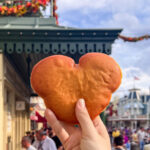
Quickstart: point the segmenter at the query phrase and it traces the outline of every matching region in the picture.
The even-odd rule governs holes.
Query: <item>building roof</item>
[[[33,17],[1,17],[0,20],[0,29],[21,29],[42,30],[70,30],[68,29],[73,30],[71,29],[76,30],[85,30],[82,28],[69,27],[58,25],[55,23],[56,21],[54,17],[47,18]],[[85,29],[88,30],[99,30],[103,31],[105,30],[110,31],[115,30],[113,31],[117,30],[112,28],[108,29],[105,28],[101,29],[96,28],[98,29],[93,28],[95,29]],[[123,30],[121,29],[116,29],[119,30]]]
[[[128,97],[126,97],[120,98],[120,102],[127,100],[131,100],[126,102],[128,103],[126,105],[125,103],[124,109],[136,108],[137,109],[144,109],[144,104],[143,106],[144,99],[146,102],[150,101],[150,95],[140,95],[139,91],[141,90],[139,89],[134,88],[129,90],[130,91]]]
[[[32,17],[1,17],[0,20],[0,29],[37,29],[35,30],[43,29],[47,29],[51,30],[52,28],[52,30],[57,29],[74,29],[70,27],[60,26],[56,25],[55,20],[55,18],[53,17],[48,18]]]
[[[129,102],[131,103],[127,103],[124,107],[126,109],[134,108],[139,109],[143,109],[144,107],[142,103],[140,102]]]
[[[50,18],[30,17],[0,17],[0,53],[3,52],[14,66],[25,82],[28,83],[29,79],[29,75],[33,66],[39,61],[47,56],[59,54],[64,55],[71,57],[78,63],[79,58],[86,53],[91,52],[99,52],[104,53],[110,55],[111,53],[111,45],[118,36],[122,29],[82,29],[70,27],[59,26],[55,24],[55,18],[51,17]]]
[[[140,94],[139,93],[140,89],[136,89],[134,88],[129,90],[130,92],[128,98],[129,99],[133,99],[140,100]]]

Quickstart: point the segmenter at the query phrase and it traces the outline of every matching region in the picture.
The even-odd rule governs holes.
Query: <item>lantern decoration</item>
[[[53,3],[53,15],[56,19],[56,23],[58,26],[58,14],[56,12],[57,9],[56,0],[54,0]]]
[[[46,6],[50,0],[33,0],[30,2],[25,2],[24,4],[22,3],[14,3],[14,5],[12,6],[0,6],[0,16],[26,16],[38,13],[39,11],[40,13],[40,7],[44,8],[43,9],[43,11],[46,7]]]
[[[145,39],[149,39],[150,37],[150,35],[146,35],[138,37],[128,37],[120,35],[118,35],[118,37],[125,41],[131,42],[135,42],[140,41]]]

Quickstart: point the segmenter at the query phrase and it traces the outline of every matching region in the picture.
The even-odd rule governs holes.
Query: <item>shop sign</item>
[[[16,101],[16,109],[17,111],[21,111],[25,110],[25,101]]]

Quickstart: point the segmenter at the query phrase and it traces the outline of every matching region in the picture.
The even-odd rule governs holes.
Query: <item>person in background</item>
[[[128,136],[127,136],[125,131],[123,131],[123,140],[125,145],[127,143],[129,139]]]
[[[111,144],[113,144],[113,140],[112,133],[112,128],[109,128],[108,131],[110,139]]]
[[[123,146],[123,137],[121,135],[114,138],[114,144],[115,150],[125,150]]]
[[[132,142],[136,143],[137,145],[138,143],[138,135],[136,129],[131,136],[132,140]]]
[[[150,128],[148,128],[148,142],[150,145]]]
[[[24,136],[22,139],[22,142],[21,143],[23,148],[25,148],[27,150],[37,150],[31,145],[31,141],[29,137],[28,136]]]
[[[140,146],[140,150],[144,150],[144,146],[145,142],[144,144],[145,135],[146,135],[143,127],[142,126],[138,132],[138,138]]]
[[[113,138],[120,136],[120,132],[116,127],[112,133]]]
[[[43,130],[39,130],[39,134],[40,140],[39,138],[40,141],[38,146],[38,150],[57,150],[56,146],[53,140],[47,136],[47,131],[45,131],[42,129]]]
[[[31,134],[30,130],[29,132],[28,130],[26,133],[26,136],[30,136]]]
[[[150,150],[150,128],[148,128],[146,134],[146,142],[145,140],[146,144],[144,146],[144,150]]]
[[[131,145],[130,140],[129,138],[125,145],[126,150],[131,150]]]
[[[58,150],[59,147],[62,147],[62,145],[59,139],[56,135],[53,129],[51,131],[51,137],[54,141]]]
[[[150,143],[150,127],[148,130],[148,134],[149,136],[148,135],[149,145]]]
[[[35,140],[35,132],[31,132],[30,136],[29,136],[31,140],[31,144],[33,144]]]
[[[147,129],[145,133],[145,139],[144,140],[145,144],[150,144],[150,129]]]
[[[139,150],[139,144],[137,131],[136,130],[132,133],[131,138],[132,140],[131,145],[131,149],[134,150]]]
[[[32,145],[37,149],[38,149],[40,141],[40,135],[38,129],[35,133],[35,136],[36,138]]]

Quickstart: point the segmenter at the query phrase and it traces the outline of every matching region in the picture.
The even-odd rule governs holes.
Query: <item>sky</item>
[[[141,35],[150,34],[150,0],[57,0],[57,4],[58,8],[57,12],[59,16],[59,25],[80,28],[96,28],[100,29],[107,28],[109,29],[114,28],[124,29],[121,34],[125,36],[134,37],[143,36]],[[111,57],[113,57],[120,66],[122,70],[123,75],[122,82],[120,88],[112,95],[121,97],[128,93],[128,89],[130,89],[134,86],[141,89],[141,93],[149,93],[150,91],[150,39],[137,42],[125,42],[120,39],[116,39],[112,46],[112,52]],[[135,75],[140,80],[134,80]]]

